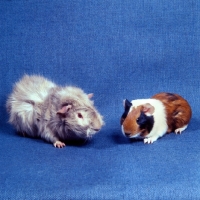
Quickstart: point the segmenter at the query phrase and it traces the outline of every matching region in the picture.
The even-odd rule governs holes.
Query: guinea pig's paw
[[[53,147],[61,148],[65,147],[65,143],[59,142],[61,141],[56,141],[53,145],[55,146]]]
[[[144,141],[145,145],[147,142],[147,144],[151,144],[157,140],[157,137],[148,137],[150,138],[145,138]]]
[[[187,127],[187,125],[183,126],[185,127],[177,128],[175,131],[176,134],[181,134],[183,130],[184,131]]]

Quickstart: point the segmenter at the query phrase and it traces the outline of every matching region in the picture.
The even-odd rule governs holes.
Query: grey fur
[[[92,137],[102,127],[103,123],[102,117],[94,106],[93,103],[85,93],[79,88],[70,86],[62,87],[58,86],[52,82],[40,76],[31,76],[25,75],[20,81],[15,84],[12,94],[8,98],[6,106],[10,115],[9,122],[15,127],[18,132],[24,136],[35,137],[40,137],[49,142],[53,143],[57,147],[63,147],[66,140],[82,138],[85,139]]]

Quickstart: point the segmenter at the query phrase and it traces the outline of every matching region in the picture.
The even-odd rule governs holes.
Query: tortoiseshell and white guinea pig
[[[149,99],[142,99],[132,100],[130,103],[128,100],[124,100],[124,108],[125,110],[121,118],[121,123],[122,131],[125,136],[129,138],[144,138],[144,142],[149,144],[154,142],[160,137],[167,133],[173,132],[180,133],[186,129],[191,118],[192,114],[191,108],[188,102],[183,98],[177,94],[167,93],[160,93],[155,95]]]

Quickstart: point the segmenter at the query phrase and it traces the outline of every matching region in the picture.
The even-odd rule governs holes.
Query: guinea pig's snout
[[[127,137],[131,137],[131,133],[125,132],[125,136]]]
[[[89,138],[91,137],[99,131],[100,131],[100,128],[91,128],[87,130],[86,137],[90,137]]]

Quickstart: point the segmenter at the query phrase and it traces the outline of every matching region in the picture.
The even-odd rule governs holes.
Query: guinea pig
[[[69,86],[61,87],[43,77],[34,75],[32,76],[25,75],[21,80],[14,85],[13,91],[9,97],[6,104],[7,110],[10,114],[9,121],[16,128],[17,132],[24,136],[33,137],[33,138],[38,137],[43,139],[48,142],[52,143],[56,147],[61,148],[65,146],[65,142],[69,140],[77,140],[81,139],[86,140],[90,138],[100,130],[104,123],[102,117],[94,106],[93,101],[91,101],[93,94],[85,94],[83,90],[77,87]]]
[[[183,98],[177,94],[167,93],[159,93],[148,99],[142,99],[132,100],[130,103],[127,99],[123,101],[124,105],[124,112],[121,118],[121,125],[122,131],[125,136],[129,138],[144,138],[144,142],[149,144],[154,142],[160,137],[167,133],[175,132],[176,134],[180,133],[186,129],[191,118],[192,114],[191,108],[188,102]]]

